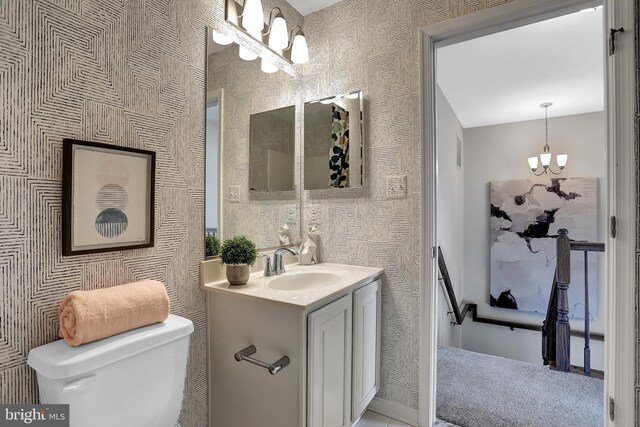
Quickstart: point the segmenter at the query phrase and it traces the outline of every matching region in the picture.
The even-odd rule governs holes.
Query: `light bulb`
[[[243,11],[242,18],[242,25],[247,31],[252,32],[262,32],[264,25],[264,14],[262,5],[261,0],[246,0]]]
[[[530,167],[533,171],[537,170],[538,166],[538,157],[531,157],[527,159]]]
[[[258,58],[258,54],[254,52],[243,46],[239,46],[239,55],[241,59],[248,61],[252,61]]]
[[[559,168],[562,169],[566,166],[568,158],[568,155],[566,154],[559,154],[556,156],[556,160]]]
[[[278,71],[278,69],[275,64],[268,59],[263,57],[261,60],[261,70],[266,73],[270,74],[274,73]],[[277,54],[282,54],[282,50],[276,50]]]
[[[291,59],[293,63],[300,64],[306,64],[309,60],[308,48],[305,36],[302,34],[298,33],[294,38],[291,50]]]
[[[542,166],[546,168],[547,167],[550,165],[551,159],[551,153],[542,153],[541,155],[540,153],[540,158]]]
[[[212,38],[215,43],[219,45],[228,45],[232,43],[232,39],[231,39],[225,35],[219,32],[214,30],[212,33]]]
[[[266,59],[262,58],[261,61],[261,70],[265,73],[271,74],[276,72],[279,70],[276,66]]]
[[[281,15],[276,17],[271,25],[269,36],[268,44],[270,48],[275,49],[281,50],[287,48],[289,43],[286,22],[284,18]]]

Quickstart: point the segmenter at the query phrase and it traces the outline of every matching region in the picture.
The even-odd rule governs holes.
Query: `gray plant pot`
[[[245,264],[239,265],[226,265],[226,275],[228,282],[232,285],[245,285],[248,281],[250,277],[250,269],[249,265]]]

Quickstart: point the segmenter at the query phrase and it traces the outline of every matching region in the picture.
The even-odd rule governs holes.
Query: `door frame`
[[[608,415],[608,397],[615,399],[615,421],[605,416],[607,427],[634,425],[635,336],[635,302],[636,188],[634,142],[634,111],[635,93],[633,0],[606,0],[600,1],[578,0],[514,0],[509,3],[431,25],[420,30],[421,143],[421,243],[420,313],[419,420],[419,426],[431,426],[435,418],[436,371],[437,363],[437,260],[434,249],[437,245],[436,210],[437,157],[435,129],[435,56],[436,44],[453,43],[529,23],[546,19],[600,3],[604,4],[605,50],[608,46],[608,29],[623,27],[628,31],[618,34],[616,55],[606,57],[605,84],[608,136],[607,146],[608,158],[608,215],[617,217],[617,238],[607,238],[607,281],[612,284],[606,291],[608,312],[605,348],[605,415]]]

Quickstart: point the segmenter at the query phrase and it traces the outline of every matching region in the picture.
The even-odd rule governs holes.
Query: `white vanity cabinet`
[[[364,412],[379,389],[380,374],[380,329],[381,313],[380,282],[377,280],[370,284],[354,291],[353,296],[353,341],[352,400],[352,421],[356,421]]]
[[[368,284],[310,314],[308,318],[308,427],[326,427],[349,426],[355,423],[363,413],[379,389],[380,309],[380,281],[376,280]]]
[[[379,389],[380,317],[380,269],[322,264],[314,269],[340,273],[344,269],[345,281],[322,290],[271,292],[268,279],[257,276],[244,287],[230,288],[221,284],[206,284],[202,287],[207,290],[207,310],[209,359],[210,427],[247,426],[274,427],[350,427],[355,424]],[[249,357],[265,363],[261,366],[244,359],[238,362],[233,355],[250,346],[256,347]],[[273,375],[265,367],[279,360],[286,355],[291,362]]]
[[[308,318],[308,424],[315,427],[342,426],[349,426],[351,418],[351,399],[352,335],[352,296],[349,294],[310,314]]]

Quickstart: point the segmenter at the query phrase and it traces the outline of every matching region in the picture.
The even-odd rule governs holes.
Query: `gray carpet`
[[[552,371],[548,367],[447,347],[438,347],[436,414],[439,419],[464,427],[602,427],[604,423],[603,410],[603,392],[604,385],[602,380],[579,375]]]

